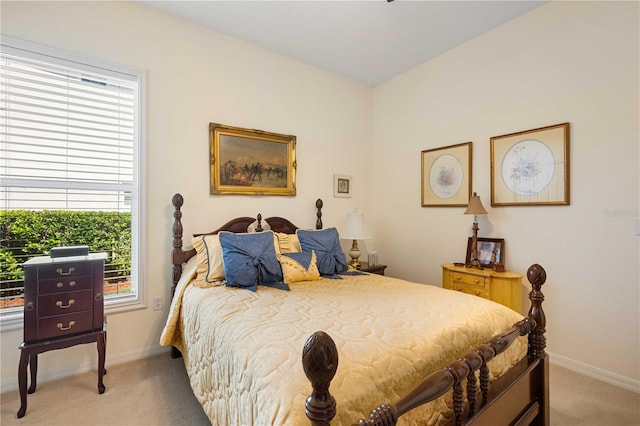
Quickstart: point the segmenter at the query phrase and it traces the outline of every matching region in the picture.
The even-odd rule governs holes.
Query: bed
[[[530,310],[526,317],[503,306],[484,299],[441,288],[358,271],[343,266],[335,228],[322,228],[322,200],[316,201],[316,230],[302,230],[283,217],[238,217],[210,232],[193,235],[192,248],[183,248],[182,195],[173,195],[174,210],[172,259],[173,271],[171,308],[161,338],[161,345],[173,346],[173,356],[182,356],[194,394],[213,424],[246,425],[352,424],[369,425],[418,424],[432,425],[451,424],[549,424],[548,369],[541,287],[547,275],[540,265],[533,265],[526,273],[532,285]],[[278,274],[273,255],[280,267]]]

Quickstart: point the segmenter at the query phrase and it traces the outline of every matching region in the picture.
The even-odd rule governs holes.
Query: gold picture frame
[[[210,193],[216,195],[236,194],[253,195],[273,195],[296,196],[296,136],[280,134],[258,130],[246,129],[214,123],[210,123]]]
[[[569,149],[570,127],[568,122],[494,137],[490,139],[491,174],[491,206],[570,205],[570,164]]]
[[[472,183],[472,141],[428,150],[421,151],[421,207],[463,207],[468,205]]]

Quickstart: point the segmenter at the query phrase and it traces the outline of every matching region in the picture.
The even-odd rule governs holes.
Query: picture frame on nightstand
[[[492,267],[494,264],[499,263],[504,264],[505,253],[504,252],[504,239],[500,238],[477,238],[477,246],[478,260],[483,267]],[[471,259],[472,243],[472,237],[468,238],[465,264],[469,264]]]

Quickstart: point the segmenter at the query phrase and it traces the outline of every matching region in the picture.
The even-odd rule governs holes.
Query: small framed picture
[[[334,197],[349,198],[351,197],[351,192],[352,191],[351,184],[352,176],[334,174]]]
[[[504,239],[496,238],[477,238],[477,254],[478,260],[483,267],[492,267],[495,263],[500,263],[504,264]],[[469,237],[468,239],[465,264],[470,264],[472,253],[472,242],[473,238]]]

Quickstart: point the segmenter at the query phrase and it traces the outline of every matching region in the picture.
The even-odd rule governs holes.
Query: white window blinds
[[[112,210],[129,209],[134,182],[134,141],[135,137],[137,77],[117,78],[110,75],[86,72],[72,62],[62,66],[41,59],[29,52],[7,49],[3,46],[0,68],[0,105],[2,109],[0,178],[2,187],[12,189],[3,191],[2,202],[5,208],[90,209]],[[30,188],[26,192],[19,188]]]

